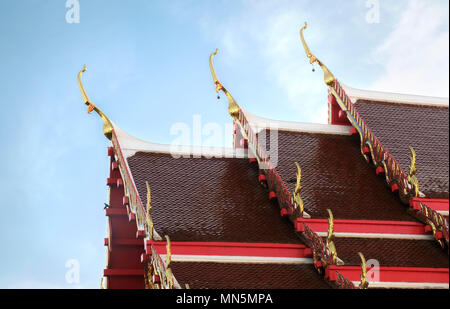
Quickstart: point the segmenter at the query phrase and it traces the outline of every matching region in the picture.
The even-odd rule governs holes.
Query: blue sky
[[[171,143],[175,137],[169,133],[173,123],[192,124],[193,115],[201,115],[202,123],[231,123],[224,100],[217,101],[208,66],[208,56],[217,47],[220,51],[215,60],[216,73],[242,107],[259,116],[283,120],[326,123],[326,89],[320,69],[312,73],[301,45],[298,32],[305,20],[309,26],[304,34],[311,49],[341,81],[351,87],[448,97],[449,34],[448,1],[370,0],[379,4],[379,23],[368,23],[366,16],[373,7],[366,7],[367,0],[323,1],[238,1],[202,1],[198,0],[158,1],[80,0],[80,23],[66,23],[66,0],[0,0],[0,58],[1,63],[0,160],[3,164],[0,190],[2,215],[0,219],[1,250],[0,259],[0,288],[98,288],[105,261],[103,242],[106,232],[103,204],[107,197],[106,179],[108,175],[107,139],[101,134],[101,122],[95,114],[87,115],[77,86],[76,75],[84,63],[89,67],[84,76],[84,85],[90,97],[114,122],[131,135],[154,142]],[[66,261],[77,259],[80,265],[80,283],[66,283]]]

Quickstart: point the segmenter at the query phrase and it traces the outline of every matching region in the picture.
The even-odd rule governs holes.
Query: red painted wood
[[[379,166],[378,168],[377,166],[376,173],[377,175],[384,174],[384,172],[385,172],[383,167]]]
[[[415,197],[410,200],[410,207],[411,207],[415,210],[420,210],[420,202],[425,205],[436,211],[449,211],[449,199],[439,199],[421,198]]]
[[[379,269],[379,280],[382,282],[405,282],[428,283],[449,283],[449,268],[430,268],[408,267],[389,267],[381,266]],[[330,265],[326,271],[326,277],[331,281],[336,281],[336,270],[345,277],[351,281],[360,281],[361,270],[361,266],[344,266]]]
[[[397,192],[399,189],[399,188],[398,184],[393,184],[391,187],[391,191],[393,192]]]
[[[345,114],[341,109],[333,95],[329,94],[328,97],[329,118],[329,124],[340,125],[350,125],[350,123],[347,118]]]
[[[143,266],[140,260],[140,255],[145,251],[143,239],[136,239],[137,234],[137,230],[135,221],[129,222],[127,211],[123,204],[124,196],[124,190],[123,183],[119,169],[114,168],[114,161],[111,156],[110,163],[110,175],[106,183],[110,186],[109,195],[109,207],[104,210],[107,217],[110,236],[105,239],[105,243],[108,247],[107,254],[107,269],[105,273],[107,277],[107,288],[143,288]],[[130,275],[122,270],[132,270],[131,273],[136,273]],[[107,152],[111,154],[111,148]]]
[[[272,200],[277,198],[277,196],[275,192],[274,191],[270,191],[269,195],[269,199]]]
[[[365,233],[388,234],[397,234],[420,235],[427,235],[430,234],[426,232],[423,223],[403,221],[386,221],[364,220],[334,219],[334,233]],[[296,218],[295,225],[296,231],[301,232],[305,231],[303,223],[307,224],[314,232],[327,232],[328,226],[328,219],[314,219]]]
[[[106,208],[105,211],[105,216],[126,216],[128,215],[127,212],[125,208]]]
[[[213,255],[224,256],[271,257],[311,258],[312,254],[311,250],[304,245],[300,244],[286,244],[264,243],[244,243],[222,242],[183,242],[171,241],[171,250],[172,254],[185,255]],[[146,241],[146,251],[149,255],[151,251],[151,244],[159,254],[166,254],[166,242],[162,241]]]
[[[356,135],[358,134],[358,130],[357,132],[356,128],[352,127],[350,130],[350,134],[351,136]]]

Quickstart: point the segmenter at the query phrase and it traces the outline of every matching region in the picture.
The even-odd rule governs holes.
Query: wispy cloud
[[[392,32],[388,34],[383,44],[377,47],[374,52],[375,59],[384,66],[385,72],[370,88],[377,90],[448,97],[449,89],[449,73],[448,69],[449,59],[448,4],[435,1],[411,1],[401,14],[398,22]]]

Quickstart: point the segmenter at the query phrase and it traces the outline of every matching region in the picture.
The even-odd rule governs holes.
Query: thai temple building
[[[108,289],[136,288],[187,289],[207,288],[212,289],[373,289],[386,288],[449,289],[449,228],[448,223],[449,201],[449,99],[354,89],[338,80],[324,64],[311,53],[303,37],[306,24],[299,33],[309,62],[322,68],[329,98],[322,98],[329,111],[329,124],[299,123],[264,119],[245,111],[245,102],[237,103],[215,74],[213,63],[217,50],[210,55],[209,63],[216,92],[223,92],[229,101],[228,111],[234,122],[234,148],[213,149],[200,153],[173,152],[170,146],[144,141],[129,135],[111,120],[88,98],[81,81],[85,66],[78,76],[78,81],[88,112],[95,111],[103,120],[103,133],[112,142],[107,152],[110,171],[106,181],[109,191],[109,200],[105,212],[108,229],[104,243],[107,255],[101,286]],[[276,128],[277,145],[273,148],[273,128]]]

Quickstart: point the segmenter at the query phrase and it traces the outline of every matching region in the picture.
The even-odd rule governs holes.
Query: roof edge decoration
[[[251,113],[246,110],[242,109],[242,110],[250,124],[254,128],[257,133],[261,130],[275,128],[279,130],[297,132],[325,134],[350,135],[349,131],[349,127],[345,125],[333,125],[329,124],[309,123],[288,121],[276,120],[257,116]]]
[[[162,240],[154,228],[151,216],[151,196],[149,188],[147,193],[149,209],[145,208],[141,200],[127,162],[126,158],[123,154],[122,149],[117,134],[123,132],[111,122],[109,118],[97,107],[91,102],[86,93],[82,84],[81,78],[86,69],[86,64],[78,74],[78,82],[83,99],[85,104],[89,106],[88,112],[96,111],[103,121],[103,133],[111,141],[112,145],[108,152],[115,164],[118,161],[119,170],[122,178],[117,180],[116,187],[123,186],[124,190],[123,205],[126,209],[129,218],[136,219],[128,221],[135,221],[137,228],[137,234],[144,234],[144,239]],[[153,249],[152,253],[141,257],[141,262],[144,263],[144,280],[146,288],[156,288],[171,289],[180,287],[172,273],[171,267],[170,240],[166,234],[167,249],[166,262],[163,261],[157,251]]]
[[[260,171],[259,181],[269,192],[269,199],[276,200],[281,210],[280,212],[281,216],[286,217],[294,223],[297,218],[310,218],[311,216],[304,211],[302,201],[300,196],[301,188],[301,167],[296,163],[297,175],[296,174],[297,183],[296,188],[293,193],[288,190],[286,184],[276,170],[271,161],[270,156],[266,153],[266,149],[259,144],[258,139],[253,126],[243,109],[239,107],[234,99],[229,99],[229,111],[234,120],[234,123],[245,141],[244,145],[253,153],[252,161],[256,160]],[[325,244],[322,240],[321,237],[305,224],[305,231],[299,235],[311,249],[313,253],[314,266],[319,274],[323,276],[328,266],[333,265],[343,265],[343,261],[338,257],[333,241],[334,237],[333,230],[333,218],[331,212],[329,212],[330,216],[329,221],[329,232]],[[339,282],[334,282],[326,281],[334,287],[341,288],[356,288],[354,284],[341,275]],[[213,79],[217,91],[224,89],[218,80],[214,70],[212,60],[213,56],[217,54],[217,49],[210,57],[210,66]],[[232,110],[233,105],[238,110]]]
[[[91,102],[86,93],[83,86],[81,79],[83,73],[87,70],[87,67],[88,66],[84,65],[82,70],[78,73],[78,82],[81,93],[85,104],[88,105],[88,113],[90,113],[94,110],[101,118],[103,122],[103,132],[106,137],[110,140],[111,140],[112,136],[113,127],[111,122],[107,116],[97,107]]]
[[[403,104],[407,104],[422,105],[444,107],[449,107],[449,98],[441,97],[428,96],[397,93],[386,92],[353,88],[342,83],[341,84],[347,94],[350,98],[353,104],[354,103],[359,100],[367,100]]]
[[[325,83],[327,84],[329,92],[336,100],[342,111],[346,114],[347,118],[353,127],[353,133],[359,135],[361,152],[366,161],[377,169],[377,174],[384,173],[387,185],[391,188],[392,192],[398,192],[400,198],[403,203],[409,205],[409,201],[413,198],[421,197],[419,189],[419,182],[415,175],[416,171],[415,166],[415,162],[416,158],[414,149],[410,146],[411,155],[410,160],[409,173],[406,173],[395,158],[373,133],[362,117],[339,81],[333,77],[333,79],[325,77]],[[438,241],[442,247],[445,242],[448,246],[448,237],[443,236],[449,234],[448,222],[442,215],[431,209],[427,211],[417,212],[413,212],[413,215],[429,226],[432,220],[442,223],[435,225],[436,231],[435,236],[440,235],[445,241]],[[300,35],[307,57],[310,58],[310,63],[318,62],[324,71],[325,76],[330,76],[329,70],[319,61],[312,55],[303,37],[303,32],[306,27],[306,22],[305,26],[301,28]]]

